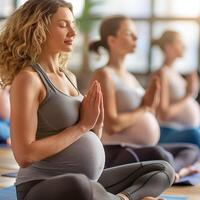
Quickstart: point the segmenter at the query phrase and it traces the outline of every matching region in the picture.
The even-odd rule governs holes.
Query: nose
[[[75,37],[77,34],[75,27],[70,27],[67,34],[68,37]]]
[[[139,40],[137,39],[139,38],[135,35],[133,35],[134,42],[135,41]]]

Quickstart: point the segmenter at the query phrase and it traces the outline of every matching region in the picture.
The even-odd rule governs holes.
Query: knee
[[[164,149],[163,147],[159,146],[155,146],[153,150],[153,154],[155,159],[159,160],[163,160],[168,162],[171,163],[173,159],[171,154]]]
[[[170,186],[174,183],[175,177],[175,170],[174,169],[168,162],[164,161],[160,161],[160,164],[164,167],[162,168],[163,170],[162,171],[166,176],[169,182],[169,186]]]
[[[91,195],[91,189],[88,178],[85,175],[81,174],[72,174],[67,177],[68,179],[68,183],[70,184],[70,188],[74,191],[71,191],[73,195],[73,200],[78,200],[83,199],[81,200],[86,200],[90,199]]]
[[[198,146],[194,144],[190,144],[186,143],[183,151],[181,151],[191,159],[193,158],[195,163],[197,161],[198,161],[200,153],[199,151],[199,147]]]

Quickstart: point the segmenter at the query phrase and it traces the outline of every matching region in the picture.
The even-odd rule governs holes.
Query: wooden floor
[[[17,170],[18,168],[18,166],[14,159],[12,152],[10,149],[11,148],[0,148],[0,174],[9,172],[13,172]],[[200,200],[200,185],[196,186],[174,186],[168,189],[164,194],[166,194],[183,195],[188,197],[188,200]],[[0,176],[0,188],[2,188],[10,186],[14,184],[15,180],[14,178],[11,178]]]

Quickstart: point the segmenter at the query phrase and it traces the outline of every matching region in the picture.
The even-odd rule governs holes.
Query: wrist
[[[144,106],[143,110],[144,108],[144,112],[150,112],[154,114],[155,114],[155,109],[151,107],[147,106]]]
[[[77,127],[81,133],[83,133],[89,131],[89,129],[84,125],[80,123],[77,123]]]
[[[143,109],[144,112],[151,112],[151,108],[149,106],[143,105],[142,109]]]

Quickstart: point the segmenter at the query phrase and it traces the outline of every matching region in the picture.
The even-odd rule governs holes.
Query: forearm
[[[147,108],[144,106],[142,106],[130,112],[122,113],[117,114],[117,116],[112,118],[112,119],[107,121],[109,122],[106,124],[107,128],[111,134],[114,133],[119,132],[123,130],[137,122],[140,117],[147,111]]]
[[[26,149],[24,149],[24,155],[25,155],[22,161],[22,166],[26,167],[28,165],[33,163],[44,159],[54,155],[58,153],[68,147],[80,138],[83,133],[87,131],[86,129],[78,124],[75,125],[69,128],[67,128],[61,132],[55,135],[47,137],[42,139],[36,140],[33,142],[27,145]]]
[[[171,103],[167,106],[162,106],[164,107],[160,109],[162,110],[161,112],[163,116],[163,117],[165,120],[168,119],[172,118],[178,114],[183,108],[184,104],[185,104],[188,97],[189,96],[186,96],[176,102],[172,103]]]

